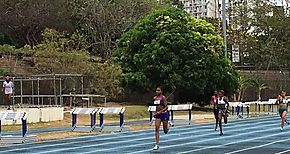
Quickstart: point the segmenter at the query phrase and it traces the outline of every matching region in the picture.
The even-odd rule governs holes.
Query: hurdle
[[[93,108],[75,108],[72,113],[72,131],[85,132],[91,132],[95,130],[96,129],[95,125],[96,127],[96,115],[97,109]],[[90,126],[77,126],[77,115],[90,115]]]
[[[187,121],[184,123],[188,123],[190,125],[192,123],[191,114],[192,104],[186,104],[182,105],[168,105],[168,111],[170,114],[170,120],[174,126],[174,123],[183,124],[184,122],[185,121],[175,120],[174,119],[174,111],[188,111],[188,121]],[[150,113],[149,118],[149,124],[152,125],[154,120],[153,117],[153,112],[157,111],[156,110],[156,106],[149,106],[148,109],[149,115]]]
[[[102,132],[120,132],[126,130],[128,130],[128,127],[125,127],[124,124],[124,116],[125,108],[123,107],[119,107],[121,108],[100,108],[98,112],[100,117],[100,121],[99,125],[101,133]],[[107,114],[115,115],[113,114],[118,114],[119,116],[119,125],[112,125],[114,124],[106,125],[104,123],[104,115],[109,115]]]
[[[246,108],[247,117],[249,117],[250,109],[250,104],[245,103],[241,102],[229,102],[229,107],[233,108],[231,110],[232,113],[231,113],[233,116],[236,110],[236,114],[238,118],[242,118],[243,120],[244,116],[244,108]]]
[[[27,135],[27,113],[25,112],[0,112],[0,142],[3,143],[22,143],[29,142],[35,140],[36,135]],[[2,121],[9,122],[14,122],[18,120],[21,120],[22,124],[22,130],[21,135],[2,135]]]
[[[182,124],[187,123],[185,124],[191,125],[192,121],[191,116],[192,104],[185,104],[181,105],[169,105],[168,108],[169,113],[170,111],[171,121],[173,125],[178,124]],[[184,121],[186,122],[182,121],[178,120],[179,121],[175,120],[174,119],[174,111],[188,111],[188,120]]]
[[[258,102],[258,111],[260,114],[262,110],[263,112],[261,113],[272,114],[270,113],[275,114],[276,114],[277,112],[275,113],[274,108],[274,107],[276,104],[276,99],[269,99],[268,101],[264,101]],[[266,106],[268,106],[268,111],[266,111]],[[277,108],[276,112],[277,110],[278,111],[278,105],[277,105],[276,109]],[[261,110],[261,106],[262,104],[262,108]]]
[[[269,99],[268,103],[269,101],[269,108],[271,111],[272,112],[276,112],[277,114],[279,106],[280,105],[276,104],[276,100],[278,99]],[[288,100],[288,104],[289,102],[290,100]],[[276,105],[276,109],[275,107]]]
[[[157,111],[156,110],[156,106],[149,106],[148,109],[150,115],[149,116],[149,124],[152,125],[153,123],[153,112]]]

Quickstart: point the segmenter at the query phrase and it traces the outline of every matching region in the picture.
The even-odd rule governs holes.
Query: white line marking
[[[83,154],[88,153],[93,153],[103,151],[113,150],[125,148],[132,148],[137,146],[141,146],[153,144],[156,142],[144,142],[140,144],[130,144],[126,146],[115,147],[113,148],[101,149],[93,151],[86,152],[82,152]],[[192,136],[182,137],[178,137],[176,138],[163,141],[161,142],[178,141],[178,140],[191,139],[206,136],[215,133],[208,133],[210,134],[205,134]],[[266,126],[277,126],[277,124],[268,124],[270,125],[257,126],[245,128],[242,130],[240,131],[247,130],[255,128],[258,128]],[[214,138],[206,140],[203,140],[192,142],[189,143],[198,143],[202,142],[207,141],[218,139],[220,139],[220,137],[216,138]],[[248,132],[239,134],[233,136],[239,136],[247,134],[249,134],[257,132],[264,132],[262,131],[254,131],[250,133]],[[147,137],[149,138],[138,139],[130,140],[129,142],[137,140],[144,140],[144,141],[149,139],[153,139],[156,137]],[[171,147],[184,145],[188,143],[184,143],[182,144],[167,146],[167,148]],[[182,134],[191,134],[189,133],[182,133],[178,134],[175,134],[171,136],[178,136]],[[229,132],[236,132],[241,130],[229,130],[231,131],[226,131]],[[143,152],[152,151],[147,149],[148,150],[143,150],[140,152]],[[91,146],[84,146],[87,147],[93,147],[97,145],[93,145]],[[85,148],[80,146],[78,149],[81,148]],[[132,152],[134,153],[138,153],[138,151],[136,152]],[[200,130],[198,133],[201,132]],[[163,146],[162,149],[164,148]],[[241,127],[240,125],[239,127]],[[231,135],[230,137],[232,137]],[[224,136],[223,138],[225,138]]]
[[[101,137],[93,140],[78,141],[74,142],[62,143],[48,145],[44,145],[29,147],[22,148],[16,149],[6,150],[0,151],[0,153],[16,151],[25,150],[35,149],[40,148],[45,148],[57,146],[74,144],[85,143],[89,143],[95,141],[107,139],[114,139],[121,138],[134,137],[139,136],[146,135],[146,133],[145,134],[141,133],[143,134],[135,134],[120,136],[111,137],[107,138],[102,138],[102,136],[93,136],[96,137]],[[193,128],[190,126],[183,127],[179,126],[184,129],[180,129],[177,131],[190,130],[194,130],[199,129],[205,127],[209,127],[209,125],[204,125],[206,126],[202,126]],[[273,117],[269,118],[265,118],[266,120],[258,123],[264,123],[268,121],[270,122],[270,121],[278,119],[278,117]],[[235,123],[230,123],[228,128],[232,128],[239,127],[241,126],[235,126],[229,127],[232,125],[241,123],[245,123],[249,121],[247,121],[239,122],[239,121]],[[73,147],[75,148],[62,149],[54,150],[51,152],[62,151],[77,148],[82,148],[80,147]],[[111,142],[98,144],[100,145],[104,145],[123,142],[125,141],[118,141],[116,142]],[[151,134],[150,136],[153,136],[154,132],[153,131],[147,133],[148,135]],[[257,119],[259,120],[251,120],[252,122],[256,121],[260,121],[262,119]],[[178,134],[169,134],[166,136],[176,135]],[[253,125],[251,124],[246,124],[242,126],[249,125]],[[205,130],[201,130],[204,131],[208,131],[207,129]],[[177,129],[175,126],[174,129]],[[143,138],[139,138],[139,140],[141,139]],[[200,132],[202,131],[197,130]],[[147,138],[144,139],[148,139],[148,136]],[[226,126],[225,128],[227,128]],[[179,133],[178,135],[180,135]],[[149,137],[151,138],[153,137]],[[91,144],[90,146],[92,146]],[[46,152],[48,152],[47,150]]]
[[[285,153],[290,152],[290,148],[289,150],[283,151],[276,153],[274,154],[281,154]]]
[[[260,117],[251,117],[246,119],[234,120],[231,124],[241,123],[253,121],[256,121],[268,119],[273,119],[278,118],[275,116],[264,116]],[[95,138],[96,136],[96,135],[92,135],[94,136],[87,136],[73,137],[62,139],[57,140],[57,141],[66,141],[78,139],[87,138],[87,139],[91,138]],[[43,141],[37,142],[25,143],[25,146],[32,144],[34,145],[38,144],[49,143],[54,143],[56,140],[48,140],[50,141]],[[117,134],[121,135],[127,133],[144,132],[151,131],[155,129],[149,129],[147,130],[140,130],[125,132],[121,132]],[[212,125],[213,123],[206,124],[205,123],[201,124],[195,124],[191,126],[202,126],[204,127]],[[17,144],[15,145],[6,145],[0,146],[1,147],[12,147],[23,146],[23,144]],[[112,136],[112,134],[100,134],[102,135],[98,135],[97,136],[103,138],[101,139],[105,139],[102,137]],[[180,127],[183,128],[189,127],[187,126],[175,126],[174,128],[176,129]],[[72,141],[71,143],[73,143]]]
[[[258,131],[254,131],[242,133],[236,135],[220,137],[218,138],[214,138],[203,140],[198,141],[190,142],[179,144],[167,146],[162,146],[162,149],[177,147],[186,145],[190,145],[196,143],[201,143],[203,142],[221,139],[223,139],[223,140],[227,138],[235,137],[245,135],[257,133],[262,132],[266,132],[271,130],[260,130]],[[151,151],[150,149],[148,150],[148,149],[146,150],[138,151],[130,153],[131,154],[136,153],[140,153],[144,152]],[[187,151],[191,153],[194,151],[198,151],[206,149],[210,149],[208,148],[202,148],[200,149],[193,150],[191,151]],[[279,126],[276,124],[272,124],[270,125],[266,125],[269,126]],[[188,138],[188,139],[193,137],[185,137],[182,139]],[[246,128],[246,129],[243,130],[250,130]],[[233,131],[227,131],[230,132],[235,132]],[[254,128],[258,128],[260,127],[256,127]],[[174,140],[170,140],[168,141],[172,141]],[[211,147],[215,147],[217,146],[213,146]],[[278,128],[273,128],[276,129]],[[251,128],[253,128],[252,126]]]
[[[258,139],[262,139],[264,138],[276,136],[285,134],[285,131],[284,133],[280,132],[281,133],[269,135],[260,137],[253,138],[242,140],[237,141],[224,144],[220,145],[212,146],[207,147],[193,150],[181,152],[178,154],[191,153],[198,151],[209,149],[216,148],[224,146],[226,146],[239,143],[251,141]]]
[[[227,154],[231,154],[245,151],[253,149],[259,148],[270,145],[281,142],[288,141],[290,140],[290,139],[283,139],[285,140],[280,140],[272,142],[265,144],[264,144],[257,146],[247,148],[239,150],[226,153]]]

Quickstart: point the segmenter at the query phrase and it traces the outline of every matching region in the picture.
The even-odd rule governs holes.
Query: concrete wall
[[[64,116],[64,108],[62,107],[50,107],[48,108],[23,108],[17,109],[13,112],[24,112],[28,113],[27,123],[46,122],[52,121],[63,120]],[[13,121],[7,121],[3,120],[2,123],[2,125],[21,124],[21,120]],[[0,109],[0,112],[12,112],[14,111],[10,110]]]

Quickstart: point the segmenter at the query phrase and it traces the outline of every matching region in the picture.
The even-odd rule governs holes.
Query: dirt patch
[[[61,139],[75,137],[84,136],[88,136],[100,134],[100,132],[93,132],[89,133],[81,132],[76,132],[67,131],[63,132],[57,132],[42,134],[37,134],[37,138],[36,141],[41,141],[52,140]]]
[[[129,128],[130,131],[141,130],[147,130],[155,127],[148,125],[150,124],[141,124],[139,125],[131,125]]]

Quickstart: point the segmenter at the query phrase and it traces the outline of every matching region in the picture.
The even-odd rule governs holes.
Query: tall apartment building
[[[187,12],[194,17],[198,18],[209,17],[219,17],[218,4],[218,0],[181,0],[184,5],[184,8],[186,12]]]
[[[221,18],[221,14],[222,8],[221,3],[222,5],[222,0],[180,0],[184,5],[184,7],[185,11],[189,13],[192,16],[198,18],[208,17]],[[251,3],[255,0],[225,0],[226,6],[227,11],[233,11],[234,13],[235,8],[238,4],[243,2],[247,2],[247,4],[251,5]],[[290,0],[265,0],[276,6],[279,6],[284,8],[285,14],[290,14],[289,10],[290,6]]]

